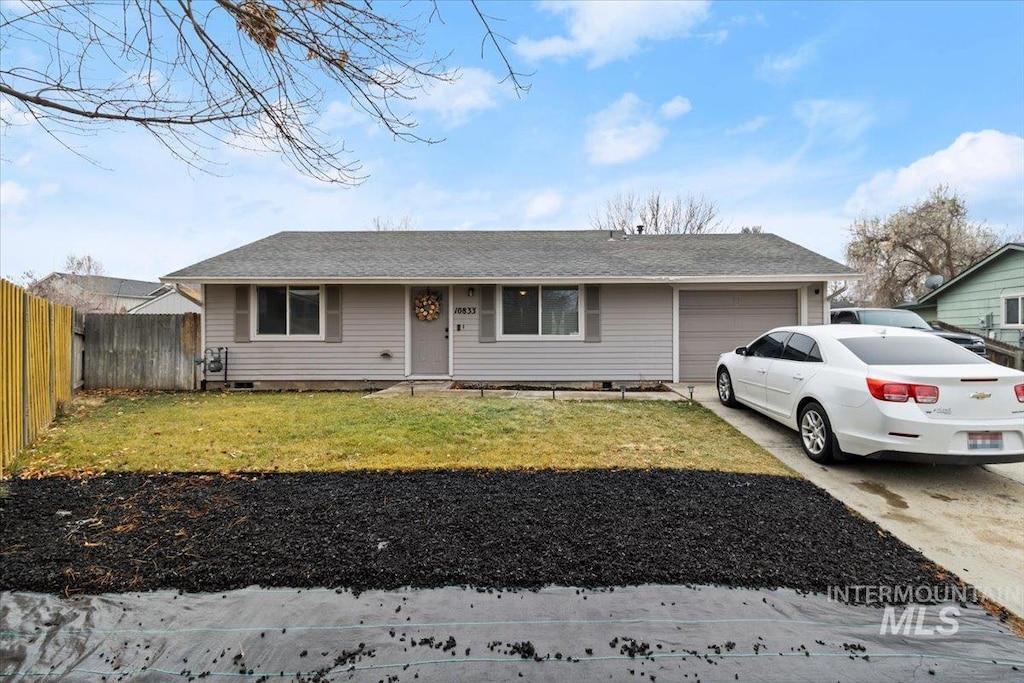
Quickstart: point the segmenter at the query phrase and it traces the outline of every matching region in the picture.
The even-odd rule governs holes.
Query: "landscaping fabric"
[[[734,681],[1021,680],[1020,639],[1001,621],[972,601],[883,608],[877,591],[846,592],[839,603],[827,591],[850,586],[914,587],[913,596],[957,595],[961,585],[917,552],[802,479],[692,471],[464,472],[425,471],[408,473],[120,475],[12,481],[0,497],[0,676],[5,680],[188,680],[401,681],[552,680]]]
[[[244,589],[224,593],[182,594],[172,591],[64,598],[38,593],[4,593],[0,642],[0,677],[5,680],[138,681],[194,680],[309,681],[637,681],[770,681],[783,683],[835,681],[1020,681],[1024,671],[1020,640],[977,605],[944,605],[941,609],[957,609],[955,634],[938,618],[940,606],[927,606],[922,621],[913,615],[896,634],[884,629],[885,609],[830,602],[822,595],[718,587],[644,586],[594,591],[554,587],[531,591],[483,591],[455,588],[337,593],[327,589]]]
[[[0,499],[0,589],[49,592],[65,595],[174,588],[197,592],[248,587],[327,587],[359,590],[462,585],[501,588],[527,588],[555,585],[594,587],[648,584],[710,584],[756,588],[787,588],[823,592],[836,585],[949,586],[957,579],[940,573],[925,557],[806,481],[797,478],[693,471],[643,471],[449,472],[216,475],[122,475],[13,481]]]

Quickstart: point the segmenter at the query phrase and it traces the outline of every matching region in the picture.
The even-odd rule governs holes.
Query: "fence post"
[[[29,333],[31,300],[28,292],[24,291],[22,295],[23,301],[23,324],[21,346],[21,351],[23,360],[22,375],[22,393],[21,397],[22,413],[22,431],[19,450],[29,443],[30,424],[29,373],[29,362],[28,351],[30,344],[30,337]]]
[[[55,327],[55,305],[51,302],[47,303],[48,317],[48,329],[49,375],[48,379],[49,407],[50,420],[56,415],[56,397],[55,392],[56,382],[55,371],[56,367],[55,363],[56,350]]]

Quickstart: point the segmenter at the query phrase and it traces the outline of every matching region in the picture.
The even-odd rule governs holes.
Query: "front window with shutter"
[[[256,336],[292,336],[319,337],[321,333],[321,287],[297,286],[256,286]]]
[[[501,312],[502,318],[501,331],[503,336],[578,337],[580,332],[580,291],[578,286],[553,286],[527,285],[502,287],[501,296]]]

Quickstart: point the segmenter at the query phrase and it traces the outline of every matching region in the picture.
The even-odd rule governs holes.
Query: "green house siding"
[[[915,306],[911,308],[920,315],[925,320],[929,322],[934,321],[939,319],[936,306],[927,306],[919,307]]]
[[[1024,294],[1024,251],[1012,250],[965,278],[963,282],[956,284],[948,291],[939,294],[934,318],[1014,345],[1020,344],[1021,327],[1003,327],[1003,297],[1010,294]],[[987,330],[979,323],[979,319],[987,317],[991,313],[992,328]]]

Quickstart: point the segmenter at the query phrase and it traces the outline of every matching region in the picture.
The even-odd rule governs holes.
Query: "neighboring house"
[[[150,282],[94,275],[82,275],[54,272],[31,285],[28,289],[33,293],[47,299],[70,305],[85,313],[123,313],[173,288],[159,282]]]
[[[1006,244],[912,304],[905,305],[929,321],[938,320],[1014,346],[1023,346],[1024,328],[1024,242]]]
[[[163,292],[127,311],[128,314],[160,314],[201,313],[201,303],[198,294],[183,287],[170,287]],[[166,288],[167,284],[162,286]]]
[[[207,376],[237,387],[274,388],[305,386],[326,388],[363,386],[363,382],[435,378],[491,382],[615,382],[713,380],[717,356],[780,324],[817,324],[828,320],[827,282],[857,278],[857,274],[840,264],[772,234],[637,235],[591,230],[572,231],[282,232],[164,276],[164,282],[202,286],[204,347],[228,349],[227,376]]]

